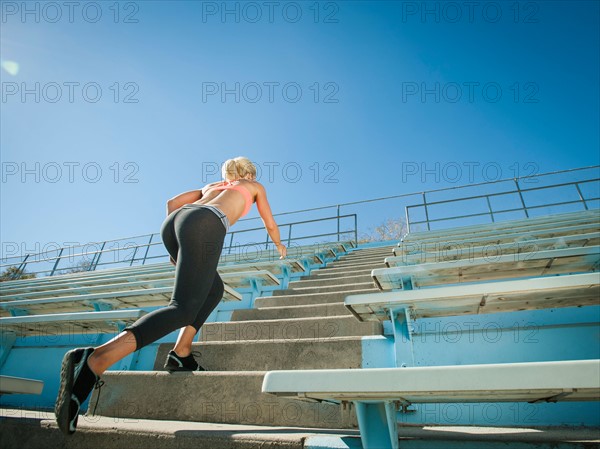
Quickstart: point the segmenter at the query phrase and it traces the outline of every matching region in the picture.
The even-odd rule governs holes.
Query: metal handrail
[[[485,185],[490,185],[515,181],[515,179],[522,180],[526,180],[531,178],[540,179],[548,176],[579,172],[585,170],[593,169],[598,170],[600,165],[583,167],[539,174],[523,176],[516,178],[509,178],[457,186],[446,187],[442,188],[429,190],[425,192],[414,192],[396,195],[342,203],[331,205],[274,214],[277,217],[282,217],[288,215],[329,210],[333,209],[336,213],[335,217],[338,221],[338,232],[340,229],[339,221],[343,216],[341,214],[342,208],[350,208],[351,206],[364,205],[371,203],[403,199],[407,200],[413,197],[420,196],[429,206],[437,202],[427,202],[427,195],[431,195],[443,192],[460,191],[460,189],[467,189]],[[152,241],[156,234],[147,234],[121,239],[107,240],[102,243],[102,254],[112,251],[128,250],[132,249],[137,252],[136,247],[146,247],[142,263],[154,259],[165,256],[155,256],[149,255],[150,247],[161,243]],[[12,257],[16,262],[0,265],[2,269],[7,267],[17,266],[23,270],[29,259],[44,253],[33,253]],[[103,249],[108,245],[114,242],[130,241],[142,238],[149,238],[148,243],[138,244],[133,245],[127,244],[124,248],[110,249]],[[581,190],[577,184],[576,188],[585,208],[589,207],[586,202],[594,200],[596,198],[590,198],[584,199]],[[486,196],[488,203],[488,212],[484,214],[490,216],[491,220],[494,221],[494,212],[489,201],[489,197],[495,194],[490,194]],[[352,214],[349,216],[354,216],[354,240],[358,242],[358,235],[357,214]],[[109,264],[105,262],[100,262],[99,254],[92,262],[90,269],[94,269],[98,266]],[[292,238],[292,226],[288,227],[288,244],[297,238]],[[261,217],[239,219],[238,223],[247,222],[257,220]],[[233,247],[233,235],[229,237],[230,243],[225,249],[232,251]],[[533,187],[526,190],[533,190],[550,187],[556,187],[559,185],[551,185],[546,187]],[[540,207],[548,207],[548,204],[541,206],[530,206],[526,209],[531,210]],[[435,221],[448,220],[448,218],[427,220],[430,224]],[[131,257],[133,258],[126,259],[132,263],[140,259]],[[406,214],[407,227],[410,223],[408,214]],[[496,213],[503,212],[510,212],[511,210],[496,211]],[[3,261],[7,261],[12,258],[2,258]],[[460,198],[452,201],[464,200],[466,198]],[[338,239],[342,234],[336,232]],[[577,181],[581,184],[589,181]],[[320,218],[315,221],[321,221],[326,218]],[[507,191],[500,193],[506,195]],[[483,214],[472,215],[473,216],[479,216]],[[237,234],[244,231],[236,231]],[[327,218],[334,219],[334,217],[325,217]],[[74,246],[65,248],[76,248]],[[417,224],[416,221],[411,224]],[[344,233],[348,235],[349,231]],[[81,247],[85,245],[77,245]],[[52,251],[60,249],[56,248]],[[295,223],[288,223],[292,225]]]
[[[128,245],[124,248],[111,248],[105,249],[106,243],[120,241],[116,240],[102,242],[101,250],[80,252],[76,254],[63,255],[65,247],[57,249],[58,255],[40,260],[34,259],[43,253],[27,254],[20,263],[13,279],[18,279],[24,272],[27,265],[43,262],[54,262],[52,269],[28,272],[27,274],[50,276],[57,274],[64,274],[57,272],[75,268],[71,266],[57,270],[61,259],[92,258],[87,265],[87,269],[81,271],[94,271],[98,266],[129,262],[130,266],[140,261],[142,266],[150,260],[169,257],[166,251],[159,255],[149,256],[148,253],[151,246],[163,245],[162,241],[152,241],[154,236],[158,237],[159,233],[150,234],[148,243]],[[358,235],[356,214],[347,214],[316,219],[280,224],[279,228],[289,228],[287,246],[291,247],[294,242],[310,239],[316,239],[335,236],[337,241],[350,234],[348,238],[357,241]],[[307,235],[301,235],[291,238],[291,227],[312,223],[321,222],[336,220],[336,231]],[[231,232],[230,244],[222,249],[222,254],[235,254],[248,247],[264,247],[266,251],[270,245],[268,232],[265,243],[252,242],[233,245],[233,235],[265,230],[262,226]],[[132,256],[119,260],[101,263],[100,259],[103,254],[118,252],[125,249],[134,251]],[[351,222],[354,227],[347,230],[340,229],[342,219],[353,218]],[[140,248],[147,248],[143,256],[136,257]],[[16,265],[14,264],[0,264],[0,269]]]
[[[600,200],[600,196],[588,198],[584,198],[580,185],[592,182],[596,182],[600,181],[600,177],[578,181],[565,182],[543,186],[539,186],[527,188],[521,187],[516,177],[513,180],[516,186],[516,190],[506,190],[504,191],[436,201],[427,201],[426,194],[427,192],[423,192],[423,203],[410,205],[405,207],[407,227],[410,233],[410,226],[415,225],[426,224],[427,230],[431,230],[431,224],[437,222],[484,216],[489,216],[492,222],[495,222],[494,214],[520,211],[524,212],[526,218],[529,218],[529,211],[542,208],[572,204],[582,204],[585,211],[589,209],[588,202]],[[430,208],[437,205],[458,202],[463,202],[478,199],[486,199],[488,208],[487,212],[448,216],[441,218],[433,219],[429,217]],[[527,206],[523,197],[523,193],[569,186],[574,186],[580,199],[570,201],[563,201]],[[490,200],[491,197],[511,195],[512,194],[518,194],[520,199],[521,207],[515,207],[507,209],[493,210]],[[425,220],[415,221],[411,220],[410,215],[410,209],[423,208],[425,213]]]

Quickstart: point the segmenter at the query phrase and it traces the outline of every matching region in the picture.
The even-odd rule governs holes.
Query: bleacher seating
[[[398,245],[394,252],[395,256],[431,250],[437,251],[461,248],[489,246],[508,244],[522,244],[529,243],[534,244],[543,239],[554,239],[558,245],[562,237],[566,237],[584,239],[589,238],[588,234],[592,234],[600,231],[600,215],[597,210],[511,221],[505,223],[470,226],[441,231],[423,231],[407,234]]]
[[[430,366],[416,366],[411,327],[415,320],[496,313],[517,314],[526,311],[597,306],[600,293],[600,225],[597,211],[409,234],[394,249],[395,257],[389,256],[391,247],[381,247],[322,271],[307,281],[290,283],[356,249],[349,243],[303,246],[283,261],[274,252],[223,256],[218,269],[227,287],[227,299],[243,301],[252,322],[232,321],[218,329],[216,323],[208,323],[212,334],[194,344],[202,346],[204,360],[212,367],[206,378],[190,375],[203,401],[215,404],[219,395],[204,387],[217,382],[232,389],[228,393],[243,406],[249,401],[261,412],[274,404],[251,391],[245,396],[247,379],[263,378],[261,392],[287,398],[338,403],[354,402],[363,448],[398,447],[398,411],[418,403],[599,401],[600,397],[600,360],[564,360]],[[174,266],[167,263],[10,282],[0,287],[1,329],[19,337],[34,336],[41,326],[57,329],[68,326],[83,334],[90,329],[100,332],[118,331],[152,307],[168,303],[174,282]],[[130,374],[107,373],[108,396],[121,403],[106,404],[104,414],[122,417],[123,405],[139,397],[139,390],[118,399],[113,395],[140,384],[138,375],[168,394],[164,377],[144,372]],[[393,335],[394,349],[384,350],[394,368],[346,369],[350,366],[364,368],[369,352],[357,353],[357,349],[383,340],[390,341]],[[256,358],[256,354],[276,354],[284,340],[287,344],[280,371],[268,371],[277,357]],[[303,413],[302,424],[324,426],[315,414]],[[237,410],[224,401],[225,413],[213,422],[222,422]],[[233,422],[265,424],[265,412],[242,421]],[[154,402],[143,403],[144,413],[162,413]],[[183,417],[160,415],[160,419],[196,419],[184,409]],[[211,417],[209,409],[193,410],[194,416]],[[375,323],[371,330],[361,326],[353,319]],[[165,357],[156,356],[154,368],[159,370]],[[470,250],[465,254],[447,250],[461,246]],[[302,368],[341,367],[337,369],[311,369],[289,370],[289,366]],[[339,355],[327,360],[325,346]],[[384,339],[380,323],[391,324]],[[270,297],[260,299],[255,306],[253,299],[263,294]],[[381,291],[376,292],[370,278]],[[277,407],[289,407],[285,401]],[[275,420],[280,426],[282,415]]]
[[[600,245],[600,232],[593,232],[584,234],[563,236],[559,237],[518,241],[492,245],[463,244],[459,242],[448,242],[435,245],[426,245],[408,244],[402,248],[394,248],[393,252],[395,256],[385,257],[385,264],[389,267],[416,264],[428,262],[437,262],[463,259],[467,258],[486,257],[492,258],[501,255],[513,255],[538,251],[579,247],[596,246]]]
[[[85,310],[106,310],[115,308],[144,307],[152,307],[166,304],[170,298],[174,282],[175,267],[165,263],[155,266],[124,268],[83,273],[3,283],[0,293],[0,316],[42,313],[75,312]],[[306,272],[304,265],[298,260],[278,260],[218,265],[218,270],[225,285],[224,300],[241,300],[242,296],[237,290],[247,289],[257,296],[267,291],[269,287],[278,287],[282,284],[286,286],[290,279],[297,278],[291,274],[302,274]]]
[[[225,284],[226,294],[191,346],[194,357],[207,371],[190,373],[167,373],[163,364],[177,337],[173,332],[116,363],[102,375],[104,387],[93,391],[74,437],[62,437],[51,412],[39,420],[26,415],[36,410],[51,411],[59,385],[60,360],[70,348],[101,345],[148,312],[170,302],[176,269],[170,262],[145,264],[164,256],[139,255],[144,244],[137,245],[130,260],[108,263],[110,252],[95,255],[90,271],[0,283],[0,351],[3,447],[100,447],[108,441],[116,448],[186,446],[203,448],[277,446],[314,448],[481,447],[514,447],[590,447],[598,442],[600,387],[600,364],[597,341],[600,307],[600,213],[596,193],[599,179],[593,178],[575,185],[580,200],[539,205],[542,192],[519,191],[516,205],[495,191],[496,182],[478,190],[475,200],[486,204],[481,208],[453,198],[465,190],[447,189],[418,193],[423,202],[405,209],[411,232],[398,241],[317,243],[290,247],[284,261],[267,238],[261,244],[236,246],[232,231],[217,268]],[[583,211],[427,231],[415,229],[459,220],[463,223],[556,210],[570,210],[581,205]],[[25,269],[41,265],[54,273],[65,265],[66,257],[37,265],[32,256]],[[364,225],[389,214],[383,208],[360,221]],[[576,429],[567,437],[548,436],[547,429],[561,433],[565,428]],[[595,434],[585,440],[578,431],[592,425]],[[337,236],[350,234],[341,232],[338,206]],[[411,221],[413,211],[426,221]],[[497,432],[477,426],[505,427]],[[391,201],[411,201],[412,194]],[[358,237],[357,214],[353,234]],[[296,242],[308,241],[294,233]]]
[[[390,320],[390,311],[404,309],[409,310],[412,317],[454,316],[459,315],[515,311],[563,307],[575,307],[597,304],[600,296],[600,273],[581,273],[561,276],[550,276],[446,286],[411,290],[347,296],[344,303],[360,321]]]
[[[419,264],[377,269],[372,271],[372,276],[376,285],[382,290],[419,288],[427,286],[473,282],[477,281],[553,275],[593,271],[600,267],[600,246],[590,246],[552,250],[534,251],[485,257],[469,258],[448,261],[424,263]]]
[[[399,448],[397,413],[398,408],[420,403],[493,402],[521,402],[600,401],[600,360],[584,360],[580,361],[569,361],[517,363],[376,369],[271,371],[265,374],[261,391],[283,397],[294,397],[304,400],[351,402],[355,403],[363,449]]]
[[[168,262],[154,265],[131,267],[30,279],[4,282],[0,287],[0,316],[40,314],[68,313],[93,310],[152,307],[164,305],[169,301],[174,281],[175,267]],[[256,253],[257,260],[245,262],[223,260],[219,263],[218,270],[225,285],[224,301],[243,299],[240,291],[250,292],[252,299],[275,288],[285,288],[290,281],[308,273],[313,267],[324,265],[327,261],[335,259],[341,252],[352,246],[351,242],[310,245],[294,248],[300,259],[271,260],[269,252]]]
[[[397,255],[408,252],[413,251],[416,245],[422,247],[435,247],[435,245],[461,245],[466,246],[470,245],[475,246],[498,245],[506,243],[521,243],[548,238],[558,238],[569,235],[573,236],[589,234],[598,230],[598,224],[585,224],[587,225],[557,228],[550,230],[540,230],[523,233],[517,231],[501,234],[493,234],[482,236],[466,235],[460,238],[454,240],[442,239],[427,240],[423,239],[407,241],[406,240],[399,244],[399,249],[393,253]]]
[[[10,281],[0,283],[0,314],[3,332],[11,333],[18,328],[22,332],[29,325],[44,323],[80,323],[80,329],[88,329],[91,322],[100,333],[106,330],[100,323],[111,323],[110,315],[121,324],[129,317],[136,319],[143,313],[139,309],[166,305],[170,299],[174,282],[175,268],[170,262],[144,266],[137,266]],[[270,253],[263,252],[255,255],[257,260],[246,262],[220,262],[218,270],[225,284],[224,301],[241,300],[243,292],[247,292],[254,298],[275,288],[286,287],[290,280],[299,278],[316,266],[337,257],[338,252],[352,245],[348,242],[344,243],[335,242],[296,248],[301,258],[297,259],[273,260]],[[92,311],[101,312],[95,316]]]
[[[419,240],[426,240],[430,241],[438,239],[445,240],[450,240],[466,236],[486,236],[498,234],[508,234],[516,232],[523,232],[526,234],[538,230],[552,230],[558,228],[569,227],[573,227],[577,228],[583,225],[597,225],[600,218],[600,213],[598,209],[593,210],[572,212],[568,213],[548,215],[523,219],[510,220],[493,223],[480,224],[456,227],[448,229],[420,231],[411,232],[402,238],[403,242]]]
[[[33,315],[6,317],[0,318],[0,327],[3,332],[11,332],[18,336],[22,336],[59,333],[66,331],[73,333],[85,333],[91,330],[95,333],[107,333],[121,330],[129,324],[144,316],[147,312],[137,309],[125,310],[71,313],[59,314]]]
[[[396,369],[271,371],[264,377],[263,392],[292,397],[330,401],[351,401],[355,403],[364,449],[379,447],[398,447],[398,440],[395,403],[405,406],[411,403],[432,402],[557,401],[561,400],[596,401],[600,399],[600,360],[533,362],[459,366],[415,367],[412,339],[412,321],[416,319],[502,312],[518,313],[522,311],[569,307],[597,306],[600,298],[599,248],[600,214],[596,210],[552,216],[436,231],[412,233],[405,236],[394,251],[395,257],[385,258],[386,268],[372,270],[371,275],[378,288],[393,291],[346,296],[344,304],[359,321],[392,321]],[[472,252],[441,258],[440,253],[457,248],[476,248],[474,258]],[[492,245],[508,252],[490,256],[486,253]]]
[[[286,259],[280,261],[278,255],[275,259],[273,252],[257,252],[253,254],[235,254],[223,256],[218,267],[219,273],[224,274],[238,271],[259,270],[271,271],[275,276],[280,278],[289,274],[307,274],[314,265],[323,266],[328,260],[333,260],[341,253],[352,247],[352,242],[333,242],[290,248]],[[42,290],[49,290],[90,285],[117,283],[124,281],[131,282],[146,280],[156,280],[172,278],[176,268],[170,263],[155,264],[85,272],[2,282],[0,290],[0,298],[19,292]],[[293,254],[300,256],[294,258]]]
[[[0,286],[0,327],[2,334],[0,365],[4,363],[15,346],[16,339],[31,337],[35,339],[43,336],[45,341],[58,336],[94,335],[97,342],[103,334],[116,333],[145,314],[150,308],[166,305],[170,300],[175,279],[175,268],[170,262],[150,265],[125,267],[3,282]],[[312,245],[295,249],[300,258],[273,259],[272,254],[264,252],[253,260],[243,262],[222,260],[217,267],[225,287],[223,301],[241,301],[244,295],[250,296],[247,305],[251,307],[253,298],[276,289],[285,288],[289,282],[305,275],[313,268],[320,266],[337,257],[340,251],[352,245],[335,242],[330,244]],[[43,382],[23,378],[17,379],[4,382],[11,392],[35,393]],[[129,366],[133,366],[138,357],[130,357]]]
[[[44,383],[38,380],[11,376],[0,375],[0,395],[9,394],[30,394],[39,395],[43,391]]]

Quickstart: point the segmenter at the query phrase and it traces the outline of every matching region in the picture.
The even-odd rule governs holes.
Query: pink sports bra
[[[215,190],[235,190],[239,192],[244,196],[245,202],[245,208],[242,214],[242,217],[246,215],[250,211],[253,201],[252,195],[248,189],[235,181],[234,182],[224,181],[224,185],[212,187],[208,191]]]

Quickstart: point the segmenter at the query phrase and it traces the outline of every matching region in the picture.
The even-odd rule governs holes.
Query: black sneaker
[[[186,357],[181,357],[176,354],[172,349],[168,354],[165,362],[164,367],[167,371],[171,372],[178,371],[205,371],[205,369],[197,363],[192,354]]]
[[[66,353],[62,361],[60,387],[55,406],[55,413],[58,426],[63,433],[67,435],[71,435],[75,432],[81,405],[88,397],[94,387],[99,388],[104,384],[97,375],[91,371],[87,363],[88,359],[95,349],[94,348],[81,348],[72,350]]]

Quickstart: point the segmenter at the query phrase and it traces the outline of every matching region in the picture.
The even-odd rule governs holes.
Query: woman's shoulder
[[[205,185],[201,190],[204,194],[205,193],[212,188],[223,184],[223,182],[221,181],[217,181]]]
[[[247,188],[254,194],[258,193],[259,192],[264,192],[265,190],[264,186],[259,182],[255,180],[242,179],[238,181],[243,185],[243,186]]]

